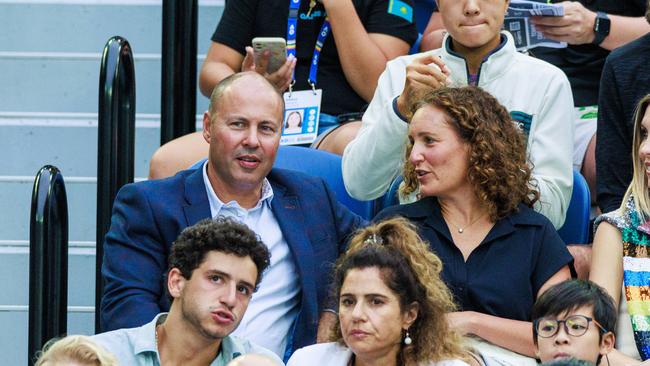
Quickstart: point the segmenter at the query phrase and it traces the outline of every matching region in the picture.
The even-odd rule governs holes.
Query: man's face
[[[500,35],[500,31],[503,24],[504,17],[509,1],[507,0],[438,0],[438,7],[445,27],[451,36],[457,48],[462,48],[475,49],[485,47],[492,49],[498,45]]]
[[[209,144],[209,175],[218,192],[222,188],[226,192],[259,191],[263,180],[272,168],[280,140],[283,112],[282,99],[263,81],[250,76],[245,76],[233,82],[223,94],[215,117],[204,114],[204,137]]]
[[[257,268],[249,256],[241,257],[216,251],[207,253],[201,265],[194,270],[190,279],[180,278],[178,286],[181,295],[173,301],[180,301],[180,309],[183,321],[200,335],[210,340],[222,339],[234,331],[239,324],[244,315],[254,290],[257,277]],[[179,271],[176,275],[182,276]]]
[[[600,337],[600,330],[594,321],[590,321],[584,334],[580,336],[575,336],[567,334],[564,323],[560,323],[556,334],[547,338],[537,335],[537,355],[542,362],[548,362],[559,359],[572,357],[581,360],[589,361],[595,364],[599,355],[604,354],[609,352],[613,346],[614,340],[613,334],[609,332]],[[545,319],[565,320],[575,315],[582,315],[593,319],[593,310],[591,306],[584,306],[573,311],[562,314],[558,316],[546,316]],[[578,334],[580,329],[585,330],[580,323],[566,324],[570,328],[574,328]]]

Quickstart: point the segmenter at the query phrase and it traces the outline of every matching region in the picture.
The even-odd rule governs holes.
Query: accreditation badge
[[[280,145],[311,144],[317,136],[322,95],[322,89],[309,90],[286,92],[283,96],[285,103],[285,110]]]

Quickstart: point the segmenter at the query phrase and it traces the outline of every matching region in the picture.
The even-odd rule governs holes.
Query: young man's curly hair
[[[256,286],[260,283],[263,273],[270,264],[270,253],[265,245],[251,229],[231,218],[218,217],[214,219],[205,219],[183,230],[172,246],[169,262],[169,269],[178,268],[185,279],[190,279],[194,270],[199,267],[205,259],[207,252],[216,251],[241,257],[249,256],[257,268]]]
[[[531,168],[527,160],[525,136],[512,120],[510,114],[492,95],[478,87],[468,86],[457,88],[441,88],[423,95],[419,101],[410,108],[413,115],[418,110],[426,106],[433,106],[442,110],[447,116],[446,120],[456,131],[463,142],[467,144],[469,153],[468,179],[476,195],[487,207],[491,220],[496,221],[515,211],[519,203],[523,203],[531,207],[539,198],[539,193],[531,184]],[[402,194],[409,194],[417,190],[418,182],[414,167],[410,162],[409,158],[412,148],[410,143],[406,150],[406,160],[403,173],[405,185],[402,190]]]

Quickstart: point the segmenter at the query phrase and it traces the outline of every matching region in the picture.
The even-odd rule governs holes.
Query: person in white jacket
[[[549,218],[556,228],[560,228],[564,221],[572,190],[573,112],[573,100],[569,82],[564,73],[553,65],[517,52],[511,34],[500,31],[508,1],[452,0],[438,0],[438,6],[447,32],[442,48],[418,54],[400,57],[390,62],[381,76],[373,98],[362,120],[362,126],[356,138],[346,147],[342,160],[343,177],[347,191],[355,198],[363,200],[375,199],[385,193],[403,165],[409,118],[407,111],[422,92],[444,86],[476,85],[491,93],[509,110],[513,119],[527,136],[527,152],[533,168],[533,178],[541,197],[534,209]]]

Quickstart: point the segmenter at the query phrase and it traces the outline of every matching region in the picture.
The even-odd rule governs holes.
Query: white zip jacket
[[[560,69],[544,61],[517,52],[511,34],[503,31],[506,41],[484,60],[479,70],[478,86],[494,95],[510,112],[513,118],[528,135],[527,150],[529,158],[533,165],[533,174],[541,197],[534,209],[549,218],[556,228],[562,227],[572,191],[572,161],[574,128],[572,95],[568,79]],[[362,119],[362,126],[356,138],[346,147],[342,161],[343,179],[349,195],[361,200],[375,199],[387,191],[391,182],[401,171],[403,163],[409,125],[397,114],[393,103],[403,90],[405,79],[405,68],[415,58],[425,54],[402,56],[390,61],[380,77],[374,96]],[[447,35],[443,42],[445,47],[427,52],[440,56],[450,71],[453,85],[468,85],[468,71],[464,58],[450,50],[451,40]]]

